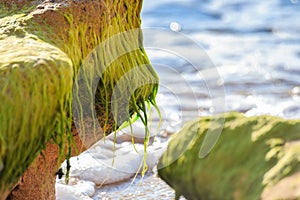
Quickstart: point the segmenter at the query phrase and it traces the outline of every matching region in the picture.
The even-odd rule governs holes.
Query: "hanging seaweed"
[[[146,105],[151,104],[157,109],[155,98],[158,88],[158,77],[151,65],[143,48],[140,15],[142,1],[115,1],[75,2],[67,2],[76,6],[62,7],[58,10],[44,13],[36,13],[35,7],[24,7],[24,12],[18,10],[18,14],[14,14],[11,10],[2,8],[7,14],[1,13],[0,24],[0,99],[1,103],[0,110],[0,192],[5,198],[21,176],[35,159],[48,142],[55,143],[59,149],[59,162],[63,158],[69,159],[74,145],[71,127],[73,119],[82,140],[87,147],[102,137],[132,123],[137,117],[141,118],[145,126],[145,147],[143,175],[147,168],[145,160],[146,156],[146,150],[150,136],[148,126],[148,117],[146,113]],[[88,8],[94,8],[94,4],[98,5],[97,9],[90,9],[88,13],[97,14],[98,18],[88,18],[83,11]]]

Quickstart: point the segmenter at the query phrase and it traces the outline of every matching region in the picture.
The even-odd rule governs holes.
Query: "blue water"
[[[176,84],[177,90],[184,91],[184,87],[180,87],[181,82],[172,80],[169,74],[170,68],[175,69],[178,76],[188,82],[193,91],[184,93],[176,92],[175,96],[183,102],[177,111],[186,109],[193,110],[197,109],[198,113],[193,113],[195,116],[213,114],[217,111],[210,102],[216,97],[208,93],[225,88],[224,98],[225,104],[225,111],[238,111],[250,115],[269,114],[289,118],[300,118],[300,100],[299,96],[300,74],[300,2],[279,0],[265,1],[255,0],[251,1],[231,0],[176,1],[172,0],[150,1],[145,0],[142,14],[143,28],[152,27],[163,28],[172,31],[172,23],[180,27],[179,32],[192,40],[200,46],[207,55],[212,64],[203,64],[206,60],[199,55],[199,63],[196,67],[182,59],[180,54],[175,56],[167,52],[163,49],[157,52],[149,51],[148,55],[156,68],[161,78],[161,82],[166,87]],[[218,76],[200,78],[203,69],[218,69]],[[158,98],[162,102],[161,107],[166,108],[170,107],[169,101],[165,102],[164,98],[172,93],[162,89],[161,94],[163,98]],[[185,102],[195,93],[198,105],[191,105],[189,101],[186,107]],[[145,35],[144,39],[146,43],[154,39]],[[180,43],[181,47],[189,47],[189,44]],[[209,86],[205,86],[204,82],[213,82]],[[197,60],[198,54],[193,55]],[[193,49],[188,53],[193,54]]]
[[[300,3],[296,0],[291,1],[277,0],[254,0],[250,1],[232,0],[161,0],[157,1],[145,0],[143,5],[142,18],[142,28],[152,28],[150,32],[145,31],[144,40],[148,55],[160,77],[161,88],[157,97],[157,102],[163,113],[163,128],[165,132],[173,132],[179,129],[184,122],[197,116],[210,115],[220,112],[229,111],[236,111],[243,112],[246,116],[269,114],[289,118],[300,118]],[[131,180],[120,185],[109,186],[99,189],[94,199],[174,199],[174,192],[154,174],[149,174],[144,179],[143,183],[138,186],[138,182],[134,183],[130,189],[124,190],[130,185]]]

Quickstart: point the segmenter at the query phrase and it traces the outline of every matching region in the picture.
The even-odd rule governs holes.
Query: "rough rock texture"
[[[142,1],[121,0],[97,0],[93,1],[85,0],[80,1],[66,0],[44,1],[36,0],[32,1],[28,0],[0,0],[0,142],[0,199],[5,199],[13,187],[15,188],[8,198],[15,199],[54,199],[54,180],[59,158],[62,160],[70,156],[70,146],[73,139],[77,145],[78,151],[72,150],[73,155],[84,149],[81,139],[83,135],[78,136],[78,131],[73,130],[74,139],[70,130],[71,124],[69,117],[71,112],[70,105],[73,82],[77,77],[78,70],[92,50],[102,42],[116,34],[137,28],[141,26],[140,15]],[[142,36],[140,31],[136,31],[134,34],[123,36],[106,45],[106,49],[92,54],[93,61],[106,62],[118,49],[123,53],[111,62],[97,86],[95,109],[97,113],[97,119],[104,132],[100,132],[96,137],[98,139],[115,129],[130,117],[133,113],[145,108],[145,100],[153,104],[157,88],[158,78],[149,61],[142,46]],[[133,67],[147,65],[135,71],[134,78],[130,77],[129,81],[123,85],[126,89],[132,83],[140,83],[141,88],[134,88],[129,105],[129,115],[113,116],[110,100],[116,83]],[[96,67],[104,63],[95,63]],[[32,162],[33,163],[27,171],[23,174]],[[18,180],[23,173],[22,179]]]
[[[55,177],[61,162],[64,158],[59,158],[59,150],[58,145],[52,142],[47,142],[46,146],[22,176],[11,193],[9,194],[8,199],[12,200],[35,199],[45,199],[43,200],[51,199],[55,199]],[[72,155],[76,155],[80,152],[86,149],[85,148],[82,143],[82,142],[75,129],[73,129],[74,141],[76,145],[72,150]]]
[[[242,114],[232,113],[226,114],[224,127],[221,135],[216,145],[206,158],[200,159],[198,155],[205,136],[208,129],[212,130],[219,126],[216,122],[212,125],[210,117],[204,117],[186,124],[183,129],[173,136],[166,151],[160,160],[158,165],[160,177],[176,190],[177,197],[182,195],[189,199],[234,199],[239,200],[266,199],[270,200],[281,199],[300,199],[299,189],[300,185],[299,179],[300,165],[300,120],[286,120],[275,117],[267,116],[244,117]]]
[[[0,185],[1,197],[15,184],[20,176],[29,166],[50,138],[54,131],[59,132],[55,124],[67,114],[64,110],[65,100],[72,86],[73,70],[72,63],[65,53],[56,47],[44,42],[34,35],[26,33],[19,24],[23,23],[23,19],[16,17],[7,17],[0,19],[1,32],[0,30],[0,96],[1,101],[0,112],[0,161],[3,165],[0,175]]]

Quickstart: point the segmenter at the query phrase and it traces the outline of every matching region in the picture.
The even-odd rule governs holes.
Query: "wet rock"
[[[44,146],[56,129],[56,119],[65,116],[67,111],[60,109],[65,106],[66,98],[72,87],[73,71],[72,63],[69,57],[62,51],[58,48],[41,40],[35,35],[27,33],[22,26],[24,20],[20,17],[15,16],[0,19],[1,30],[0,35],[0,100],[1,104],[0,109],[0,158],[3,162],[3,166],[0,175],[0,188],[1,198],[6,196],[9,191],[16,183],[20,177],[34,160],[39,152]],[[35,178],[35,174],[31,177],[24,176],[17,188],[21,191],[25,182],[31,183]],[[32,184],[31,188],[28,192],[32,194],[36,193],[39,189]],[[38,180],[44,180],[45,176],[37,176]],[[42,156],[39,161],[44,164]],[[56,153],[56,159],[58,156],[58,152],[55,147]],[[41,166],[34,166],[35,170]],[[27,194],[22,194],[24,199]],[[56,167],[53,162],[52,167]]]
[[[298,179],[300,170],[300,120],[285,120],[277,117],[265,116],[246,117],[241,114],[233,113],[224,115],[225,123],[222,125],[222,116],[220,115],[213,120],[209,117],[204,117],[190,122],[184,126],[184,128],[175,135],[170,142],[167,150],[163,155],[158,164],[159,171],[159,176],[175,189],[178,198],[181,194],[188,199],[299,199],[299,188],[300,184]],[[209,129],[211,134],[222,126],[222,132],[218,141],[210,153],[205,158],[199,158],[199,153],[205,137]]]
[[[139,15],[141,8],[141,2],[117,1],[84,1],[62,0],[48,1],[10,0],[1,2],[0,15],[0,144],[0,199],[5,199],[8,194],[14,188],[9,199],[55,199],[54,187],[55,177],[59,165],[58,161],[65,159],[65,155],[69,156],[68,138],[73,137],[78,148],[72,149],[72,155],[77,154],[85,148],[76,130],[70,131],[70,102],[73,82],[81,65],[94,48],[105,40],[118,33],[140,27],[141,23]],[[109,133],[127,120],[134,109],[130,107],[130,113],[119,118],[117,123],[111,110],[111,105],[106,104],[107,99],[111,99],[112,87],[128,71],[137,66],[148,66],[138,71],[133,82],[147,80],[152,83],[157,83],[158,79],[147,58],[142,45],[141,32],[137,32],[130,38],[119,38],[118,42],[106,46],[108,50],[125,49],[132,44],[137,44],[138,49],[130,49],[115,59],[99,84],[98,100],[95,108],[98,115],[97,120],[103,129],[98,139],[104,136],[104,132]],[[150,84],[137,89],[134,93],[138,106],[145,100],[154,99],[156,84]],[[110,57],[112,53],[97,52],[92,56]]]

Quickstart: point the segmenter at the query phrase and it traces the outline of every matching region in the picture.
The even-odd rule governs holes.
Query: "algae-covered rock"
[[[264,199],[296,199],[300,198],[299,188],[300,186],[299,176],[300,168],[300,120],[285,120],[280,118],[269,116],[264,116],[246,117],[241,114],[233,113],[224,115],[225,123],[219,139],[210,153],[206,157],[199,159],[199,152],[208,131],[223,124],[211,124],[212,120],[210,117],[204,117],[190,122],[185,125],[182,130],[172,137],[167,150],[163,155],[158,164],[159,171],[159,176],[175,189],[177,196],[183,195],[188,199],[239,199],[243,200]],[[222,115],[214,118],[223,119]],[[213,120],[215,123],[223,120]]]
[[[54,132],[63,140],[64,130],[60,130],[56,123],[62,122],[61,126],[65,126],[62,120],[67,116],[66,103],[72,88],[73,76],[73,69],[71,60],[59,49],[39,39],[35,36],[24,32],[20,35],[16,34],[0,39],[0,143],[0,162],[2,166],[0,170],[0,191],[3,196],[4,190],[8,190],[17,182],[20,177],[34,160],[40,151],[44,148],[47,141],[52,137]],[[4,22],[5,19],[1,19],[0,24]]]
[[[154,104],[158,86],[158,77],[147,57],[143,47],[140,14],[142,1],[116,0],[75,1],[69,0],[42,1],[38,0],[0,1],[0,199],[5,199],[12,188],[16,186],[9,199],[55,199],[54,186],[58,160],[71,157],[71,151],[79,153],[73,145],[73,134],[81,136],[74,139],[81,145],[82,140],[88,147],[106,134],[116,130],[124,122],[129,121],[134,114],[142,118],[147,126],[146,116],[142,113],[146,110],[146,103]],[[85,142],[85,136],[91,131],[85,127],[92,128],[92,142]],[[101,131],[94,131],[95,123],[99,125]],[[74,127],[71,133],[71,124],[76,125],[77,131]],[[93,80],[94,76],[98,76],[98,82]],[[93,112],[91,121],[88,114],[92,113],[88,109]],[[79,88],[87,89],[83,94]],[[21,176],[32,162],[31,167]],[[38,156],[41,151],[46,148],[42,155]],[[49,184],[44,180],[51,179]],[[119,91],[114,95],[114,89]]]

